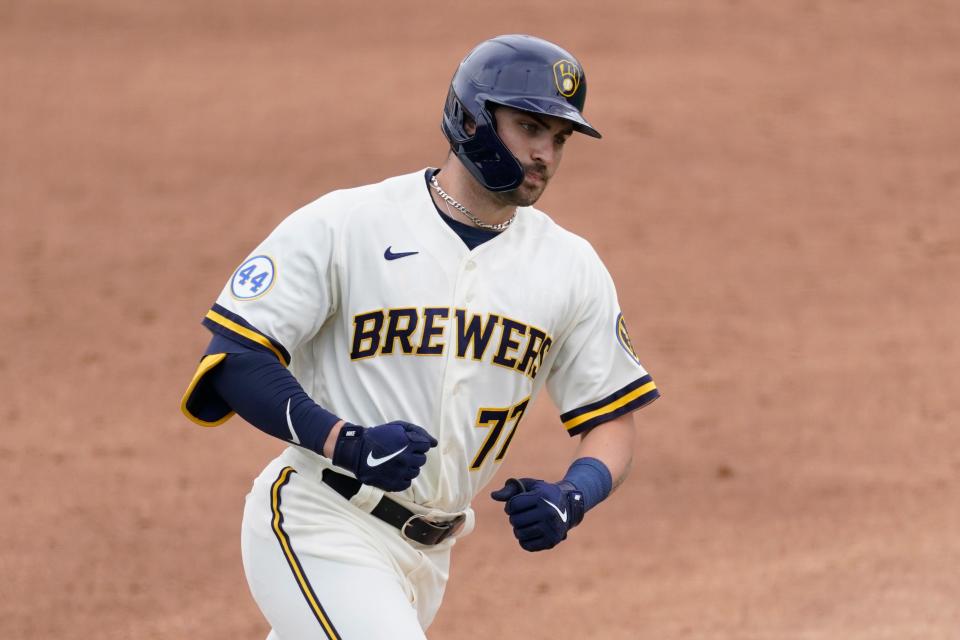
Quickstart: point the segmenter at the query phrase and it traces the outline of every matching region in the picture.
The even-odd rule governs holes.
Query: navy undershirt
[[[434,204],[435,208],[443,221],[459,236],[470,250],[498,236],[501,232],[478,228],[461,222],[452,218],[439,208],[431,196],[431,200]],[[430,183],[431,176],[438,174],[440,170],[428,169],[425,173],[425,181],[428,190],[432,195],[433,189]]]

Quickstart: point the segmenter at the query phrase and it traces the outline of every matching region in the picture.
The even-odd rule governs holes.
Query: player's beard
[[[530,166],[524,166],[524,181],[514,190],[497,193],[498,199],[505,204],[512,206],[532,206],[543,194],[550,179],[545,166],[539,164]]]

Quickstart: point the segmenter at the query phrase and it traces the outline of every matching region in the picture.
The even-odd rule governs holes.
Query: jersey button
[[[476,264],[474,261],[470,261],[466,263],[465,268],[468,271],[472,271],[476,268]]]
[[[453,386],[452,390],[452,394],[455,395],[459,395],[460,392],[462,388],[462,383],[458,382]]]
[[[469,303],[473,301],[474,297],[473,293],[467,293],[465,296],[465,302]]]

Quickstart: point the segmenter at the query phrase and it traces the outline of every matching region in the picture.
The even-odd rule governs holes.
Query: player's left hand
[[[523,549],[533,552],[553,548],[567,537],[567,531],[581,522],[585,511],[582,494],[569,482],[552,483],[532,478],[509,478],[503,488],[491,493],[492,499],[506,503],[504,509],[508,515],[515,536]]]

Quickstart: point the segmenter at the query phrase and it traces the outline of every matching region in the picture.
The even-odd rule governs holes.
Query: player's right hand
[[[334,464],[350,471],[362,482],[389,491],[401,491],[408,488],[426,461],[426,452],[439,442],[421,427],[404,421],[394,421],[381,425],[367,428],[347,423],[343,425],[337,438],[332,460]]]

